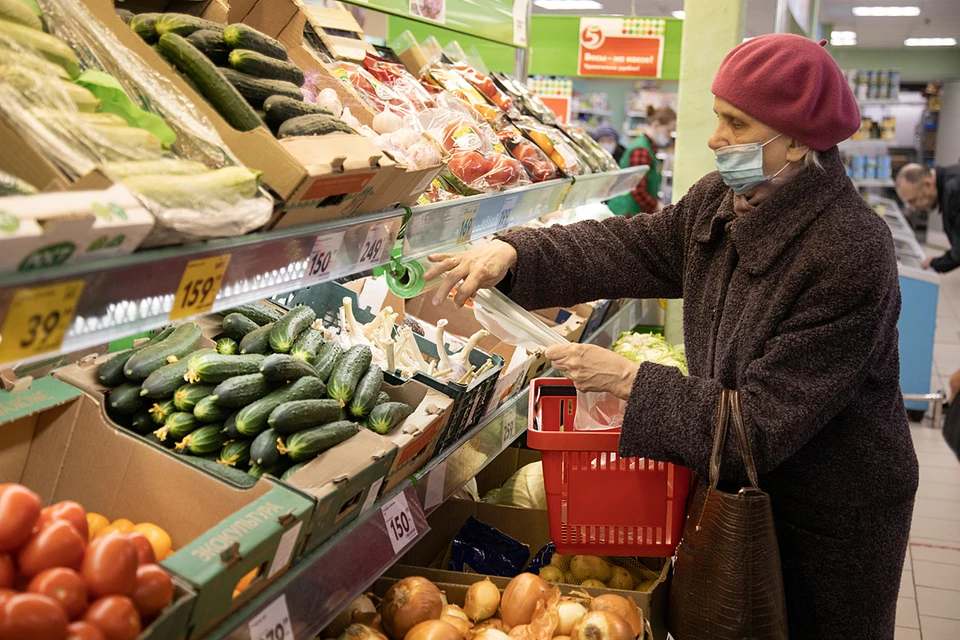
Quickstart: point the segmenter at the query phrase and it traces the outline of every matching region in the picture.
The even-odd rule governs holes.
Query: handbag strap
[[[729,398],[735,433],[737,438],[747,475],[752,487],[759,490],[757,473],[754,459],[746,430],[739,394],[738,390],[731,390]]]
[[[726,389],[722,389],[718,404],[717,417],[715,428],[713,446],[710,465],[710,489],[716,489],[719,479],[719,474],[723,451],[728,427],[730,402],[729,401],[729,395],[730,391]]]
[[[755,489],[759,489],[755,462],[747,435],[738,390],[722,389],[718,404],[717,418],[710,467],[710,489],[716,489],[719,481],[720,469],[727,431],[732,418],[734,433],[737,439],[750,485]]]

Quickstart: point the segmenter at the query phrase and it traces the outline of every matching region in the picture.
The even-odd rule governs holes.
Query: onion
[[[516,640],[523,640],[528,632],[529,626],[525,624],[513,627],[507,636]]]
[[[634,636],[639,636],[643,629],[643,618],[642,614],[632,598],[626,598],[613,594],[605,594],[593,599],[591,603],[591,609],[594,611],[608,611],[616,614],[629,624],[630,628],[634,631]]]
[[[570,637],[568,636],[555,636],[553,640],[570,640]]]
[[[610,611],[590,611],[579,620],[572,630],[571,635],[571,640],[634,640],[635,636],[630,626],[622,617]]]
[[[497,618],[491,618],[476,625],[473,630],[474,636],[479,635],[479,634],[488,630],[497,631],[502,632],[505,636],[510,629],[503,623],[503,621]]]
[[[511,637],[508,634],[501,630],[490,627],[487,627],[474,635],[473,640],[507,640]]]
[[[375,612],[369,613],[362,613],[355,610],[352,623],[362,624],[382,634],[386,635],[382,625],[382,620],[381,615]]]
[[[386,593],[381,609],[383,627],[392,638],[399,640],[404,639],[414,627],[423,622],[431,620],[438,621],[442,609],[441,594],[438,588],[427,579],[415,576],[402,579],[391,587]]]
[[[576,601],[570,600],[566,600],[560,602],[557,608],[559,616],[559,623],[554,632],[554,637],[559,636],[570,636],[573,627],[588,611],[586,607]]]
[[[479,622],[489,619],[495,614],[501,602],[501,595],[498,587],[487,578],[470,586],[466,592],[464,610],[469,619]]]
[[[462,640],[463,637],[458,629],[448,623],[441,620],[434,619],[421,622],[412,627],[409,631],[403,638],[403,640]]]
[[[362,624],[355,623],[348,626],[339,637],[338,640],[387,640],[386,636],[373,629]]]
[[[473,625],[471,622],[462,617],[451,615],[441,615],[440,620],[449,624],[457,629],[460,633],[464,640],[467,640],[470,636]]]
[[[462,608],[456,605],[444,605],[441,610],[441,618],[445,616],[456,617],[469,622],[469,618]]]
[[[531,573],[521,573],[511,581],[505,590],[501,602],[502,619],[511,629],[516,626],[529,624],[535,611],[537,603],[549,589],[548,583],[538,576]]]
[[[364,594],[359,596],[338,614],[334,620],[330,623],[324,633],[324,637],[338,637],[352,622],[363,622],[354,618],[354,612],[367,613],[375,613],[376,609],[369,597]]]

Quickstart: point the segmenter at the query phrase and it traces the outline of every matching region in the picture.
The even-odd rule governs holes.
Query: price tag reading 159
[[[186,265],[178,288],[169,318],[175,320],[210,312],[223,280],[231,255],[223,255],[193,260]]]
[[[409,543],[417,537],[418,531],[407,501],[405,494],[401,493],[381,508],[386,527],[387,533],[395,553],[399,554]]]

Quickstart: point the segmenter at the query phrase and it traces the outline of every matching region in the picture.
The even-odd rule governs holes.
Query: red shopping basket
[[[570,380],[555,378],[540,378],[531,383],[527,442],[530,447],[541,451],[551,537],[559,553],[620,556],[670,557],[681,538],[691,473],[688,469],[668,463],[639,458],[622,458],[617,455],[620,429],[600,431],[573,431],[573,420],[577,406],[576,390]]]

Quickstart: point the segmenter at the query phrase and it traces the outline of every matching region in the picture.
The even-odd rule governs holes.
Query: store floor
[[[921,424],[912,424],[911,429],[920,465],[920,483],[914,514],[909,549],[904,568],[898,605],[896,640],[957,640],[960,636],[960,462],[945,442],[939,429],[932,429],[928,420]],[[949,390],[949,376],[960,368],[960,270],[941,277],[932,390]],[[940,252],[930,249],[935,256]]]

